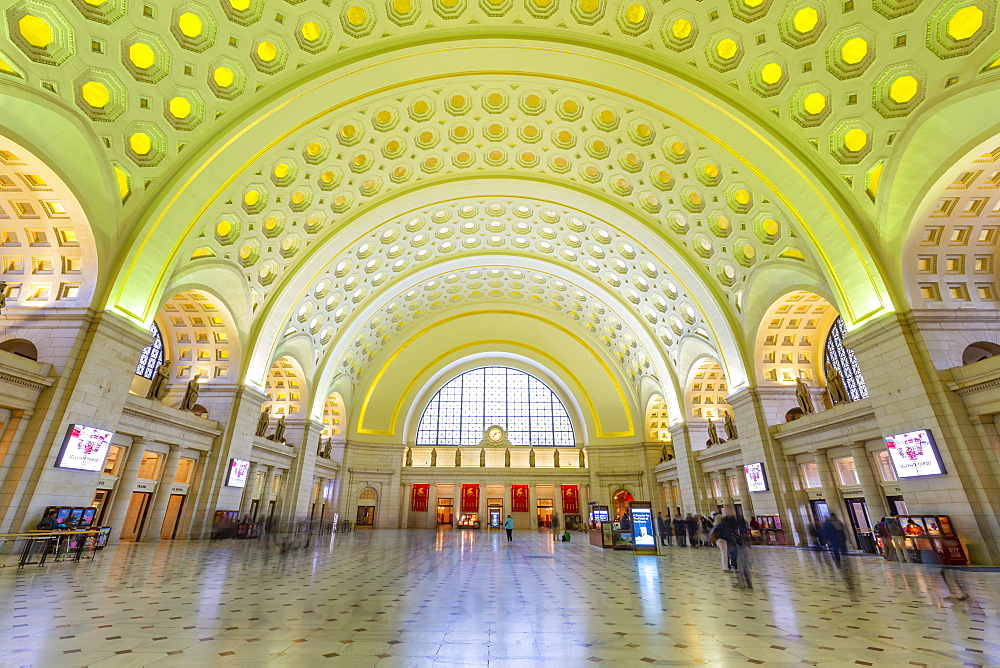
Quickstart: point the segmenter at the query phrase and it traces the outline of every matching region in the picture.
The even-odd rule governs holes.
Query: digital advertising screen
[[[758,462],[745,465],[744,470],[746,480],[749,492],[760,492],[768,490],[768,486],[763,462]]]
[[[656,542],[655,538],[652,511],[651,507],[647,506],[639,506],[633,505],[631,508],[633,542],[636,547],[655,547]]]
[[[593,510],[593,517],[595,521],[600,522],[606,522],[610,521],[609,510],[607,507],[598,507]]]
[[[246,485],[250,463],[249,461],[233,458],[230,463],[229,472],[227,479],[226,486],[242,488]]]
[[[928,430],[918,430],[914,431],[885,437],[885,441],[898,478],[906,478],[941,474],[945,473],[944,467],[940,460],[932,435]]]
[[[70,427],[56,461],[56,466],[60,468],[97,472],[103,469],[106,456],[108,452],[113,432],[77,424]]]

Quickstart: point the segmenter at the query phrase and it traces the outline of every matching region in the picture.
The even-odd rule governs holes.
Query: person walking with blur
[[[687,523],[679,511],[673,521],[673,527],[677,542],[678,547],[686,547],[686,541],[685,539],[687,531]]]
[[[713,542],[718,548],[720,552],[721,564],[723,572],[730,572],[731,568],[729,555],[727,541],[722,534],[722,524],[723,518],[722,514],[716,514],[715,519],[715,523],[709,534],[709,542]]]
[[[509,514],[503,525],[506,532],[507,542],[512,542],[512,533],[514,526],[514,522],[512,516]]]
[[[692,548],[698,547],[698,539],[697,537],[699,525],[699,521],[690,513],[688,513],[685,519],[686,528],[688,541]]]
[[[656,528],[659,535],[661,545],[670,545],[670,523],[669,519],[665,519],[661,513],[658,513],[656,520]]]

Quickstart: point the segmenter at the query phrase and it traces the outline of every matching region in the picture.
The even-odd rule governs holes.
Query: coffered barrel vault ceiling
[[[640,407],[653,387],[663,393],[664,410],[683,420],[693,365],[712,370],[730,391],[761,380],[755,344],[761,314],[772,313],[791,289],[830,297],[828,320],[840,312],[849,328],[905,304],[904,290],[885,286],[882,267],[899,260],[878,256],[879,213],[895,151],[917,119],[959,92],[997,80],[1000,58],[993,1],[749,0],[670,4],[592,0],[352,0],[346,2],[251,0],[158,3],[129,0],[16,0],[3,3],[6,32],[0,39],[0,86],[77,124],[96,147],[95,163],[116,191],[76,193],[83,203],[106,196],[117,215],[90,215],[95,235],[118,240],[113,251],[82,251],[84,269],[101,263],[109,272],[71,280],[73,304],[90,299],[144,323],[184,307],[173,295],[204,294],[229,326],[240,353],[224,360],[226,381],[266,385],[276,363],[293,364],[304,388],[299,409],[319,417],[334,379],[358,389],[376,377],[395,345],[450,310],[521,310],[547,319],[586,341]],[[934,305],[965,301],[992,308],[997,288],[992,248],[956,259],[925,250],[932,241],[911,236],[906,293]],[[12,250],[4,256],[5,272],[23,272],[14,300],[29,300],[36,259],[45,255]],[[925,225],[962,229],[966,208],[921,212]],[[954,182],[978,191],[996,184],[985,167]],[[957,265],[975,265],[976,279],[949,279]],[[37,190],[14,170],[11,183]],[[93,235],[84,230],[74,235],[86,247]],[[976,215],[993,215],[990,201]],[[6,235],[24,235],[19,222]]]

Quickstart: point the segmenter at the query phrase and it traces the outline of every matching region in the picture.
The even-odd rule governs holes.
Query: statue
[[[327,439],[326,445],[323,452],[322,457],[326,459],[331,459],[332,451],[332,437]]]
[[[663,463],[667,461],[668,461],[667,456],[667,450],[665,442],[661,448],[661,458],[659,462],[659,463]]]
[[[511,458],[510,449],[508,448],[506,449],[505,450],[505,467],[509,468],[511,465]]]
[[[723,443],[718,434],[715,424],[713,420],[709,419],[708,422],[708,436],[709,436],[707,445],[719,445]]]
[[[270,406],[265,407],[264,411],[260,414],[255,432],[255,435],[261,437],[265,436],[269,426],[270,414]]]
[[[432,448],[431,454],[430,465],[432,467],[436,467],[437,465],[437,455],[436,448]]]
[[[406,451],[405,466],[412,467],[412,448],[408,447]]]
[[[796,380],[796,397],[799,407],[803,413],[810,414],[815,412],[812,400],[807,387],[800,376]]]
[[[584,450],[581,447],[579,450],[579,468],[586,468],[586,462]]]
[[[187,385],[184,396],[179,407],[180,410],[185,411],[193,411],[199,396],[199,385],[201,378],[200,372],[199,374],[190,380]]]
[[[170,364],[169,360],[165,360],[157,369],[148,390],[146,398],[158,400],[162,401],[166,394],[169,377]]]
[[[276,424],[276,431],[267,439],[276,442],[284,442],[285,424],[285,417],[286,416],[282,415]]]
[[[480,454],[480,467],[485,467],[486,465],[486,453],[485,448],[482,448]]]
[[[6,293],[7,283],[4,281],[0,281],[0,310],[5,309],[7,296]]]
[[[322,436],[320,436],[317,448],[316,454],[319,458],[323,456],[324,446],[324,440]]]
[[[535,452],[533,448],[532,447],[529,453],[529,467],[535,467],[536,461],[535,456]]]
[[[554,467],[556,468],[560,468],[560,451],[557,449],[555,449],[553,458],[554,462]]]
[[[456,448],[455,455],[455,467],[461,467],[462,457],[462,453],[461,448]]]
[[[724,411],[724,429],[728,440],[734,440],[738,438],[738,434],[732,414],[730,411]]]
[[[843,379],[835,367],[829,361],[825,365],[825,370],[827,382],[827,388],[831,401],[836,404],[850,401]]]

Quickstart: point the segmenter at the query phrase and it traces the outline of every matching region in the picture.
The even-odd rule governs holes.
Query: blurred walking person
[[[659,535],[661,545],[671,545],[670,534],[671,536],[670,520],[663,518],[662,513],[658,513],[656,520],[656,528]]]
[[[679,511],[673,521],[673,527],[677,542],[678,547],[686,547],[686,542],[685,538],[687,533],[687,523]]]

